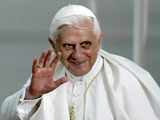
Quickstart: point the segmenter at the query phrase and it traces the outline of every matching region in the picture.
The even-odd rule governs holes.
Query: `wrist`
[[[42,96],[40,95],[34,95],[30,93],[29,88],[30,87],[26,88],[26,92],[25,95],[24,100],[31,100],[36,99]]]

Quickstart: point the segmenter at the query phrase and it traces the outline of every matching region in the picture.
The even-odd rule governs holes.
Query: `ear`
[[[101,46],[102,41],[104,37],[104,33],[101,33],[98,39],[99,46],[100,44]]]
[[[56,45],[54,40],[53,40],[49,37],[48,36],[48,40],[54,50],[55,50],[55,45]]]

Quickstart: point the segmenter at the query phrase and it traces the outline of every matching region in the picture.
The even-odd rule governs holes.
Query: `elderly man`
[[[7,98],[2,105],[1,112],[1,120],[14,120],[18,119],[23,120],[160,120],[160,89],[149,74],[149,73],[130,61],[122,57],[108,53],[100,49],[101,43],[103,36],[97,19],[93,13],[86,7],[79,5],[68,5],[59,10],[55,16],[50,26],[50,33],[49,40],[54,50],[54,60],[52,57],[52,49],[47,50],[49,52],[43,51],[39,60],[36,56],[33,61],[32,70],[32,75],[22,90]]]

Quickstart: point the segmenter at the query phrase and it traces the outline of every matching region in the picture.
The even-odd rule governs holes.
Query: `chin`
[[[78,77],[81,76],[85,75],[87,73],[77,73],[73,72],[75,73],[71,72],[73,75]]]
[[[83,62],[85,63],[78,65],[72,64],[72,63],[67,66],[68,69],[73,75],[79,77],[77,76],[82,76],[86,74],[90,71],[91,67],[87,62]]]
[[[73,75],[78,76],[82,76],[86,74],[90,71],[90,70],[91,69],[87,70],[75,69],[77,70],[72,70],[70,71]]]

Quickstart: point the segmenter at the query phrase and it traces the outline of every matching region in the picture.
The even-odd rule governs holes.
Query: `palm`
[[[54,82],[53,79],[53,70],[50,69],[52,68],[43,68],[38,70],[36,70],[38,71],[34,73],[36,74],[33,74],[32,78],[33,82],[31,83],[35,84],[36,88],[38,88],[38,91],[35,91],[38,92],[39,91],[41,93],[45,93],[50,91],[51,89],[49,86],[52,81]]]
[[[48,53],[44,52],[42,54],[40,58],[39,63],[43,65],[43,67],[41,68],[37,67],[38,63],[38,59],[36,58],[35,57],[33,62],[32,69],[32,77],[31,84],[29,88],[29,91],[32,95],[39,96],[43,94],[47,93],[55,89],[63,83],[67,81],[68,79],[65,77],[59,79],[55,81],[53,79],[54,71],[57,63],[60,58],[60,56],[58,53],[56,56],[50,63],[50,61],[52,50],[49,50]]]

